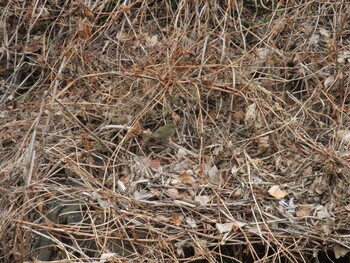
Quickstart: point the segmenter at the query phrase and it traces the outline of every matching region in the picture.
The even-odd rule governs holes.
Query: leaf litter
[[[349,257],[350,242],[347,233],[349,226],[349,126],[350,122],[348,29],[349,5],[343,1],[322,3],[311,1],[267,1],[231,1],[227,4],[219,1],[97,1],[36,2],[24,0],[1,2],[0,32],[2,43],[0,50],[0,176],[1,234],[0,255],[3,262],[47,261],[96,262],[122,261],[166,262],[202,260],[206,262],[256,262],[265,261],[304,262],[321,261],[324,253],[334,260]],[[161,126],[175,123],[177,132],[167,142],[148,139]]]

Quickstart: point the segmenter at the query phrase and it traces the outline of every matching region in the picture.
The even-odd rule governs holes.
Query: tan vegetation
[[[350,55],[350,3],[346,1],[258,0],[194,1],[184,0],[145,1],[92,0],[66,1],[60,0],[38,1],[0,1],[0,262],[46,261],[67,262],[267,262],[319,262],[349,258],[350,240],[349,163],[350,123],[349,71]],[[173,129],[158,140],[157,129],[166,124]]]

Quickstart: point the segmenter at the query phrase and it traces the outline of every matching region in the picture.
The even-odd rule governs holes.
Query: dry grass
[[[305,1],[297,0],[273,1],[170,1],[30,1],[0,1],[0,78],[1,109],[0,114],[0,262],[20,262],[34,260],[68,262],[112,261],[175,262],[326,262],[327,258],[340,258],[350,250],[349,157],[350,129],[349,65],[350,59],[350,1]],[[166,123],[177,122],[177,131],[171,142],[158,142],[144,137]]]

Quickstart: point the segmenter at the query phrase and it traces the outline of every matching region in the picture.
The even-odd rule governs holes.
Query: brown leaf
[[[238,198],[242,196],[243,194],[243,189],[241,188],[237,188],[233,193],[232,197],[234,198]]]
[[[209,201],[210,200],[208,196],[204,195],[200,195],[202,196],[197,196],[195,197],[195,201],[197,202],[202,206],[208,205],[207,204]]]
[[[232,222],[228,222],[230,223],[223,223],[225,224],[217,223],[216,222],[216,227],[219,232],[219,233],[223,234],[222,233],[230,232],[232,229],[234,225],[234,223]]]
[[[175,124],[179,124],[181,120],[181,118],[176,112],[172,112],[172,118]]]
[[[160,160],[154,159],[155,160],[151,160],[151,168],[156,171],[158,171],[161,165]]]
[[[89,7],[82,2],[79,3],[83,6],[83,15],[84,15],[88,18],[92,18],[94,17],[93,13]]]
[[[154,218],[155,221],[168,222],[169,220],[170,219],[162,215],[156,215]]]
[[[345,210],[349,212],[350,212],[350,204],[349,204],[345,206]]]
[[[179,195],[179,191],[175,188],[170,188],[166,190],[166,193],[170,196],[168,197],[177,198]]]
[[[142,128],[140,122],[137,121],[131,128],[132,129],[129,129],[127,134],[128,134],[129,137],[134,137],[132,138],[136,137],[142,133]]]
[[[221,173],[214,164],[208,171],[208,177],[209,181],[211,184],[220,186],[224,184],[224,180]]]
[[[185,182],[190,184],[195,182],[195,178],[194,180],[193,176],[186,172],[184,172],[178,176],[178,178]]]
[[[338,259],[347,255],[350,250],[349,249],[342,246],[338,244],[336,244],[333,249],[334,253],[336,259]]]
[[[146,46],[149,47],[155,46],[158,42],[158,35],[153,35],[152,37],[146,36]]]
[[[91,23],[89,21],[85,21],[80,27],[78,33],[78,34],[81,39],[86,39],[90,38],[92,34],[91,29]]]
[[[310,212],[312,208],[312,206],[308,205],[300,205],[298,210],[296,212],[296,216],[298,217],[302,217],[309,216],[310,214]]]
[[[277,185],[275,185],[271,187],[268,191],[269,194],[279,200],[283,198],[289,194],[285,191],[281,190],[279,186]]]
[[[181,225],[183,221],[179,216],[178,214],[174,213],[173,213],[171,217],[170,222],[171,222],[177,226],[180,226]]]

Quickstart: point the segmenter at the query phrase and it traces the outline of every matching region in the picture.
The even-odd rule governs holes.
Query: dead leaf
[[[346,211],[350,212],[350,204],[349,204],[344,207]]]
[[[302,217],[309,216],[310,214],[311,208],[312,210],[312,204],[311,206],[309,205],[299,205],[299,209],[296,212],[296,216],[298,217]]]
[[[128,130],[127,134],[128,136],[134,138],[140,135],[141,133],[142,135],[143,130],[139,121],[138,121]]]
[[[103,253],[100,258],[100,262],[99,260],[100,263],[109,262],[113,262],[117,259],[118,255],[117,253]]]
[[[269,140],[269,136],[262,136],[264,137],[259,137],[258,140],[258,147],[261,149],[265,149],[270,147]]]
[[[217,167],[215,165],[211,167],[208,171],[208,176],[211,177],[215,177],[217,175],[218,171]]]
[[[197,228],[197,226],[196,222],[193,218],[187,217],[185,221],[186,221],[187,224],[193,228]]]
[[[335,77],[334,75],[331,75],[327,77],[324,82],[324,87],[327,88],[333,84],[334,83]]]
[[[256,103],[253,103],[247,107],[244,120],[246,126],[251,127],[254,125],[256,118]]]
[[[182,242],[176,242],[175,244],[177,255],[181,256],[182,257],[186,256],[185,255],[183,248],[184,246],[184,241],[180,241]]]
[[[157,172],[159,172],[161,165],[160,160],[154,159],[152,160],[151,161],[151,169]]]
[[[149,47],[155,46],[158,42],[158,35],[153,35],[152,37],[146,36],[146,46]]]
[[[179,191],[175,188],[170,188],[166,190],[166,192],[170,197],[175,198],[179,197]]]
[[[156,221],[166,222],[170,221],[168,220],[170,219],[162,215],[156,215],[154,218]]]
[[[182,161],[174,164],[172,168],[172,171],[179,173],[189,169],[191,164],[190,160],[186,159]]]
[[[109,210],[107,209],[111,206],[107,203],[109,202],[104,201],[101,197],[98,197],[97,200],[100,207],[105,210]]]
[[[135,200],[145,200],[152,197],[153,195],[153,194],[147,191],[135,191],[133,195]]]
[[[173,111],[171,115],[172,115],[172,118],[175,124],[179,124],[181,120],[181,118],[177,113]]]
[[[91,27],[91,23],[87,20],[85,20],[83,24],[79,26],[78,34],[81,39],[86,39],[90,38],[92,34]]]
[[[121,180],[118,180],[117,182],[118,190],[121,192],[125,192],[126,188],[124,184]]]
[[[320,31],[320,35],[324,36],[325,38],[329,39],[331,36],[328,30],[323,28],[320,28],[319,33]]]
[[[187,152],[183,149],[179,149],[177,153],[177,160],[180,161],[184,160],[187,154]]]
[[[350,142],[350,131],[348,130],[341,130],[337,131],[336,135],[336,139],[339,141],[341,146],[344,145],[345,147],[349,146]]]
[[[193,176],[186,172],[184,172],[177,177],[182,180],[184,182],[191,184],[195,182],[195,178],[194,180]]]
[[[234,164],[231,169],[231,172],[233,176],[236,176],[238,171],[239,171],[238,166],[235,164]]]
[[[182,224],[183,220],[178,214],[174,213],[173,213],[171,217],[170,222],[172,222],[174,225],[179,226]]]
[[[238,110],[233,113],[233,117],[232,119],[233,123],[240,124],[242,124],[245,118],[245,114],[243,110],[240,109]]]
[[[204,155],[206,156],[203,156],[204,165],[203,169],[204,167],[204,172],[207,173],[208,173],[208,171],[212,166],[213,168],[214,162],[214,157],[210,155],[211,156]],[[222,146],[218,147],[214,150],[214,155],[218,155],[222,150]],[[221,149],[218,149],[219,148]]]
[[[116,39],[122,42],[124,42],[128,40],[129,40],[129,36],[122,31],[119,31],[116,35]]]
[[[209,182],[214,185],[223,185],[224,183],[224,181],[221,172],[219,172],[219,171],[215,165],[209,169],[208,172]]]
[[[340,55],[339,53],[338,57],[337,61],[340,63],[348,63],[350,60],[350,51],[346,50],[342,52],[340,52]]]
[[[283,198],[289,194],[285,191],[281,190],[279,186],[277,185],[275,185],[271,187],[268,191],[269,194],[279,200]]]
[[[318,34],[313,34],[309,39],[309,44],[314,46],[318,44],[319,43],[320,35]]]
[[[88,18],[92,18],[94,17],[93,13],[89,7],[82,2],[79,3],[82,5],[83,9],[83,15]]]
[[[201,195],[203,196],[196,196],[194,200],[200,204],[202,206],[208,205],[207,204],[209,201],[209,197],[207,196]]]
[[[323,220],[326,222],[323,222],[320,229],[318,229],[322,232],[320,233],[325,237],[329,237],[329,235],[333,233],[334,227],[334,220],[332,220],[328,218],[329,219]]]
[[[273,49],[269,47],[264,47],[262,48],[257,48],[256,53],[256,57],[258,62],[266,62],[269,56],[273,55],[274,51],[275,53],[274,49]]]
[[[239,189],[236,189],[233,193],[232,197],[234,198],[238,198],[242,196],[243,192],[243,189],[241,188],[237,188]]]
[[[219,233],[223,234],[222,233],[230,232],[231,231],[233,226],[234,226],[234,223],[232,222],[228,223],[220,224],[222,223],[216,223],[216,227],[219,232]]]
[[[329,185],[328,184],[328,176],[326,175],[322,175],[315,177],[309,189],[310,193],[314,193],[323,194],[324,190],[325,192],[327,188],[328,190]]]
[[[317,207],[314,212],[314,216],[316,216],[320,219],[329,218],[331,218],[331,216],[326,207],[322,205],[321,205],[317,206]]]
[[[42,47],[43,43],[44,36],[42,35],[36,35],[27,42],[26,46],[23,47],[24,50],[22,51],[27,52],[31,53],[34,52],[38,50]]]
[[[241,228],[247,226],[247,223],[240,221],[234,220],[234,225],[239,228]]]
[[[175,186],[181,186],[185,184],[181,181],[181,179],[176,178],[172,178],[169,183],[170,185]]]
[[[197,239],[196,242],[197,246],[194,247],[195,257],[202,257],[206,254],[208,253],[208,245],[206,240],[202,239]]]
[[[336,259],[338,259],[347,255],[350,251],[349,249],[342,246],[338,244],[336,244],[333,249],[335,256]]]

